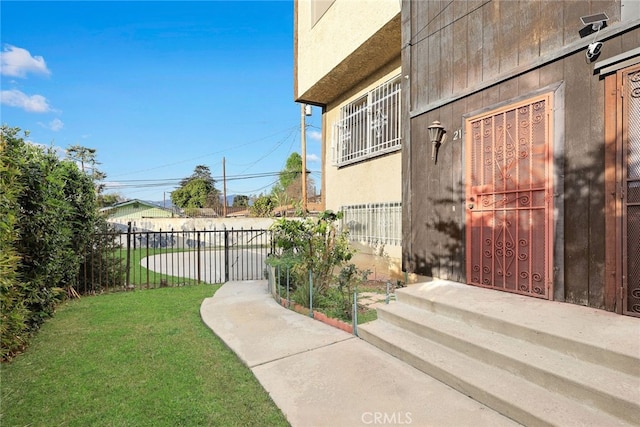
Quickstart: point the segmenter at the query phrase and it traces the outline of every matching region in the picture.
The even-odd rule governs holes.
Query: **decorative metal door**
[[[622,261],[623,313],[640,317],[640,65],[622,71],[622,91],[622,147],[622,183],[621,187],[622,209]]]
[[[466,204],[467,280],[469,284],[548,299],[552,298],[552,223],[553,216],[552,195],[553,160],[552,156],[551,121],[552,95],[548,94],[536,98],[466,120]]]

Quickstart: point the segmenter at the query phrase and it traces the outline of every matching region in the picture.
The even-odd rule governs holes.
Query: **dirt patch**
[[[374,292],[381,293],[387,293],[387,281],[385,280],[375,279],[377,280],[368,280],[358,288],[358,290]],[[391,279],[389,288],[389,292],[392,293],[398,288],[404,287],[405,285],[392,280]]]

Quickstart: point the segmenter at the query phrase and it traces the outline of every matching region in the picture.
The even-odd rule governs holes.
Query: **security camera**
[[[589,61],[594,60],[600,54],[603,44],[602,42],[592,42],[594,43],[589,44],[587,49],[586,56]]]

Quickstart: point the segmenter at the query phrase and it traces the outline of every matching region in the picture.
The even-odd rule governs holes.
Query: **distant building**
[[[152,218],[170,218],[175,216],[172,211],[148,202],[142,201],[137,199],[133,199],[122,203],[100,209],[100,212],[106,214],[109,219],[118,219],[129,218],[133,219]]]

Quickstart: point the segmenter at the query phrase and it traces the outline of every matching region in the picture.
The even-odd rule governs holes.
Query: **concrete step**
[[[582,360],[570,355],[527,341],[498,333],[494,331],[447,316],[440,315],[405,304],[390,304],[378,308],[378,319],[408,331],[422,338],[432,341],[485,363],[507,371],[522,379],[549,390],[589,404],[594,407],[630,422],[638,421],[640,412],[640,378],[608,367]]]
[[[637,425],[637,421],[624,420],[593,406],[591,401],[580,402],[552,389],[524,379],[518,373],[503,369],[479,359],[472,354],[466,354],[389,322],[380,319],[359,327],[360,337],[459,391],[488,406],[506,416],[526,426],[618,426]]]
[[[396,291],[397,302],[458,320],[462,322],[549,348],[564,354],[640,378],[640,319],[567,303],[542,300],[534,298],[442,280],[409,286]]]
[[[564,303],[549,301],[446,281],[435,281],[411,286],[396,291],[397,302],[378,307],[378,320],[358,327],[360,337],[478,401],[524,425],[597,426],[640,425],[640,320],[603,311]]]

